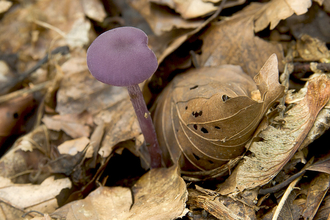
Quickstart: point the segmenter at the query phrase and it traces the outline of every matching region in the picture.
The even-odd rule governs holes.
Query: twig
[[[41,83],[32,87],[33,88],[25,88],[11,93],[6,95],[0,96],[0,104],[10,100],[16,98],[25,94],[29,94],[43,89],[48,87],[47,86],[51,83],[51,81],[48,81]]]
[[[315,68],[320,71],[325,72],[330,72],[330,63],[317,63],[313,62],[309,63],[303,63],[295,62],[294,65],[294,72],[299,73],[313,72],[313,68],[315,71]]]

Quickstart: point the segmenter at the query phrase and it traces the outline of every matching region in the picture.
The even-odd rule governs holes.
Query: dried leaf
[[[238,201],[236,201],[228,197],[222,196],[211,196],[200,193],[196,190],[189,190],[189,201],[188,199],[189,204],[205,210],[211,214],[219,219],[234,220],[257,220],[254,209]]]
[[[151,4],[148,0],[129,0],[130,5],[138,11],[145,19],[149,24],[151,28],[156,35],[160,35],[164,33],[168,32],[175,28],[179,29],[181,28],[185,29],[189,29],[196,28],[204,22],[202,20],[190,21],[185,20],[178,15],[163,7],[155,4]]]
[[[17,140],[10,150],[0,159],[0,176],[5,177],[11,178],[12,181],[16,183],[27,183],[31,182],[29,174],[37,172],[39,168],[39,161],[44,161],[49,159],[47,155],[51,155],[51,150],[49,147],[48,133],[45,126],[40,126],[28,134],[24,136]]]
[[[0,14],[5,12],[11,7],[13,3],[10,1],[3,0],[1,1],[0,2]]]
[[[244,73],[239,66],[226,65],[215,67],[206,67],[199,69],[195,69],[176,77],[158,101],[157,108],[154,117],[154,121],[165,160],[169,166],[172,162],[177,163],[182,152],[184,156],[181,161],[182,172],[188,176],[200,171],[204,172],[219,168],[220,167],[243,153],[245,149],[245,145],[251,138],[260,121],[268,109],[283,93],[283,88],[278,82],[278,75],[276,55],[272,55],[257,75],[254,80]],[[203,176],[202,172],[199,176]]]
[[[11,205],[15,207],[26,211],[33,210],[44,212],[53,212],[58,206],[57,201],[55,197],[60,193],[62,189],[71,188],[72,184],[69,178],[59,179],[55,180],[55,177],[50,177],[45,180],[39,185],[25,184],[13,184],[5,186],[0,188],[0,200],[10,202]]]
[[[58,146],[59,153],[62,154],[66,154],[75,155],[79,152],[82,152],[86,146],[90,143],[90,140],[86,137],[82,137],[80,138],[74,139],[67,141],[66,141]],[[91,158],[93,154],[93,148],[89,147],[86,153],[86,158]]]
[[[82,0],[82,5],[85,12],[86,16],[96,21],[101,22],[103,21],[106,16],[106,13],[103,5],[100,0]]]
[[[280,61],[283,59],[283,53],[281,45],[265,41],[254,35],[253,26],[253,18],[254,14],[250,13],[245,14],[244,11],[239,12],[230,18],[211,25],[199,38],[203,40],[202,53],[198,58],[198,63],[202,66],[217,66],[225,64],[230,64],[242,66],[243,71],[253,77],[255,76],[271,54],[275,53]],[[279,69],[283,70],[283,64],[279,61]]]
[[[202,0],[173,0],[169,2],[166,2],[166,4],[180,14],[185,19],[191,19],[196,18],[207,15],[208,14],[212,12],[216,11],[217,7],[213,4],[209,2],[206,2]],[[150,2],[160,3],[163,1],[159,0],[153,0]]]
[[[306,205],[305,204],[305,209],[302,214],[305,220],[306,219],[314,219],[314,217],[329,188],[330,181],[329,174],[321,173],[320,173],[311,181],[309,190],[308,191]]]
[[[273,0],[269,2],[264,4],[257,3],[253,3],[242,11],[247,11],[256,7],[259,9],[255,13],[255,25],[254,29],[256,33],[266,28],[270,23],[270,29],[274,29],[280,21],[285,19],[289,17],[293,14],[301,15],[307,12],[308,8],[312,5],[312,0]]]
[[[36,104],[32,94],[26,94],[22,96],[1,104],[0,105],[0,119],[1,123],[0,132],[0,147],[6,138],[12,135],[16,134],[16,135],[21,133],[24,131],[24,127],[27,115],[36,107]]]
[[[310,131],[320,111],[326,104],[329,100],[330,96],[330,79],[324,74],[310,79],[308,83],[307,92],[306,96],[295,106],[286,112],[284,119],[285,123],[282,128],[276,128],[272,126],[269,126],[257,136],[261,138],[261,141],[254,142],[249,149],[253,154],[240,163],[233,173],[220,188],[221,194],[227,194],[264,185],[277,175],[277,174],[292,157],[299,147],[303,144],[306,137]]]
[[[59,115],[49,116],[45,115],[42,120],[44,122],[48,129],[58,131],[62,130],[66,133],[73,138],[85,137],[89,137],[91,132],[91,128],[90,128],[93,124],[93,120],[92,115],[85,111],[79,114],[73,114]]]
[[[312,37],[306,34],[303,34],[297,43],[297,51],[302,58],[306,61],[322,61],[330,60],[330,52],[325,43],[316,38],[312,38]]]
[[[77,219],[81,220],[88,219],[88,220],[93,219],[97,220],[106,219],[119,219],[123,220],[130,219],[137,219],[135,220],[146,219],[154,220],[163,219],[175,219],[186,214],[185,203],[187,199],[187,192],[185,183],[178,174],[177,166],[167,169],[163,168],[157,169],[153,169],[139,179],[133,188],[134,202],[132,206],[132,195],[130,189],[121,187],[100,187],[84,199],[70,203],[62,207],[53,213],[69,220]]]

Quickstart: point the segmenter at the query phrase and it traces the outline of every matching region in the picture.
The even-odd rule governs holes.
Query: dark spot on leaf
[[[193,126],[196,131],[197,129],[197,125],[195,123]]]
[[[213,161],[209,160],[207,161],[211,164],[213,164]]]
[[[206,128],[202,127],[201,130],[203,133],[208,133],[208,130]]]
[[[186,111],[188,108],[188,106],[186,106],[185,109]]]
[[[194,152],[193,155],[194,156],[196,160],[200,160],[200,156],[199,158]]]
[[[198,111],[194,112],[193,110],[192,115],[195,117],[201,116],[203,112],[202,111],[196,112]]]
[[[219,126],[215,126],[214,128],[220,130],[220,127]]]
[[[223,101],[225,102],[230,99],[230,97],[226,95],[223,95],[222,98]]]
[[[191,86],[190,90],[196,89],[198,86],[199,85],[196,85],[192,87]]]

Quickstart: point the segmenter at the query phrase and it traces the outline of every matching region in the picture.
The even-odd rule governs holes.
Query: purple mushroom
[[[155,72],[158,67],[157,59],[152,50],[150,50],[147,44],[148,40],[147,36],[142,30],[132,27],[120,27],[105,32],[96,38],[87,50],[87,65],[92,75],[98,80],[109,85],[120,86],[126,86],[132,103],[134,108],[149,151],[151,162],[150,166],[153,168],[161,167],[161,151],[158,143],[154,126],[140,89],[138,84],[141,83],[147,79]]]

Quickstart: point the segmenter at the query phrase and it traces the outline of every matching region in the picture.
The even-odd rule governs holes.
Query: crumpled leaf
[[[198,58],[198,63],[202,66],[217,66],[227,64],[240,65],[244,71],[252,77],[254,77],[271,54],[275,53],[280,61],[283,60],[283,52],[280,44],[268,42],[254,35],[253,26],[254,25],[253,20],[256,12],[259,11],[261,6],[254,8],[253,12],[243,10],[235,14],[231,17],[223,21],[212,23],[210,27],[205,32],[198,37],[203,40],[202,53]],[[282,62],[279,62],[279,69],[282,70],[283,66]]]
[[[47,212],[52,213],[58,206],[57,201],[55,197],[60,193],[62,189],[71,188],[72,184],[69,178],[57,179],[55,180],[54,175],[44,180],[40,185],[24,184],[8,184],[0,188],[0,200],[4,202],[8,202],[10,205],[25,211],[34,210],[41,212]],[[0,178],[1,181],[7,180],[1,177]]]
[[[193,20],[189,21],[184,19],[178,15],[172,12],[165,7],[150,3],[149,0],[129,0],[130,5],[138,11],[145,19],[149,24],[151,28],[156,35],[160,35],[164,33],[168,32],[175,28],[180,29],[180,28],[189,29],[193,29],[199,27],[203,22],[203,20]]]
[[[72,202],[62,207],[53,213],[69,220],[77,219],[82,220],[122,219],[120,220],[132,219],[141,220],[139,219],[162,220],[175,219],[184,216],[186,213],[185,204],[188,194],[185,183],[178,173],[178,168],[174,166],[168,169],[164,168],[154,169],[151,170],[139,179],[132,189],[134,199],[132,202],[132,195],[130,189],[121,187],[100,187],[84,199]]]
[[[308,83],[306,96],[293,107],[287,111],[283,119],[286,123],[280,128],[276,128],[272,126],[268,126],[265,130],[261,132],[258,136],[262,140],[255,142],[253,142],[249,150],[253,153],[251,156],[246,156],[234,171],[232,175],[227,179],[225,183],[220,186],[220,194],[227,194],[236,192],[261,186],[267,183],[277,175],[277,174],[290,159],[301,145],[305,146],[306,142],[310,142],[308,135],[320,111],[326,104],[329,100],[330,96],[330,80],[326,75],[322,74],[322,75],[311,78]]]
[[[251,138],[260,121],[268,109],[283,93],[283,87],[278,83],[277,55],[273,54],[262,68],[254,80],[244,73],[239,66],[225,65],[217,67],[206,67],[189,71],[184,74],[177,76],[164,92],[158,102],[154,117],[154,122],[166,164],[177,163],[182,153],[184,157],[180,162],[182,173],[188,176],[193,175],[201,176],[205,175],[210,171],[220,167],[243,153],[245,149],[245,145]]]
[[[307,12],[308,8],[312,5],[312,0],[273,0],[269,2],[264,4],[256,3],[252,3],[250,7],[244,10],[249,10],[257,5],[262,6],[258,10],[255,15],[255,26],[254,28],[256,32],[258,32],[264,29],[270,24],[270,29],[274,29],[280,21],[285,19],[289,17],[293,14],[301,15]]]

